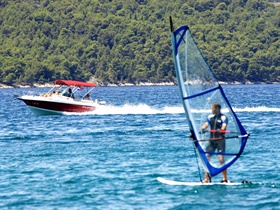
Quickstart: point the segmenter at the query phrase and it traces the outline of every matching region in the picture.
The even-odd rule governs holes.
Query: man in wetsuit
[[[202,127],[202,132],[205,132],[207,127],[210,125],[210,129],[217,131],[212,133],[210,133],[210,139],[216,139],[217,137],[217,140],[210,140],[209,143],[206,148],[206,152],[213,152],[218,149],[218,152],[225,152],[225,137],[223,133],[220,131],[226,130],[228,123],[228,118],[224,115],[221,112],[221,106],[218,102],[214,102],[211,107],[212,111],[212,114],[208,116],[206,121]],[[221,173],[223,174],[223,178],[222,182],[227,182],[227,171],[226,169]],[[205,173],[205,178],[203,181],[204,183],[211,182],[210,178],[208,173]],[[225,164],[224,163],[224,156],[222,155],[218,155],[219,160],[221,165]],[[205,155],[207,156],[207,157],[209,161],[212,155],[210,154]]]

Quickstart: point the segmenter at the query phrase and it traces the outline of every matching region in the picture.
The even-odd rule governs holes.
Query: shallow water
[[[279,209],[280,198],[279,141],[280,136],[279,121],[280,108],[279,103],[280,85],[224,85],[224,90],[238,116],[245,128],[251,135],[244,152],[238,161],[228,169],[228,176],[231,181],[251,180],[254,185],[228,186],[170,186],[158,182],[156,178],[160,177],[180,181],[193,181],[198,182],[203,174],[202,168],[197,166],[193,146],[188,139],[189,133],[179,95],[178,87],[174,86],[146,87],[99,87],[93,92],[92,97],[107,101],[107,106],[92,113],[78,115],[72,114],[65,116],[36,116],[28,109],[22,101],[17,100],[12,96],[25,94],[29,92],[41,93],[48,89],[0,89],[1,104],[0,113],[1,128],[0,133],[0,208],[5,209],[200,209],[204,208],[217,209]],[[223,178],[219,175],[214,177],[214,181],[219,181]]]

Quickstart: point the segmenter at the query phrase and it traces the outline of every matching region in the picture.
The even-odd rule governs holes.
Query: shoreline
[[[130,83],[116,84],[110,84],[110,83],[106,85],[102,84],[97,84],[97,87],[119,87],[138,86],[174,86],[178,85],[172,82],[153,83],[148,82],[142,83],[144,82],[141,82],[137,84]],[[3,84],[4,83],[0,83],[0,89],[4,89],[21,88],[51,88],[55,86],[53,83],[49,83],[41,84],[35,83],[32,85],[27,85],[17,84],[12,86]],[[222,85],[246,85],[265,84],[280,84],[279,82],[245,82],[245,83],[234,81],[236,82],[227,82],[219,81],[219,84]]]

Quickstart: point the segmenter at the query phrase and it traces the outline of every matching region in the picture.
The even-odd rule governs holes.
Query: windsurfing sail
[[[172,19],[170,18],[171,32],[175,69],[182,100],[190,131],[194,140],[196,151],[202,163],[204,169],[212,177],[220,173],[231,165],[239,158],[243,151],[249,136],[234,112],[222,88],[211,69],[206,62],[193,37],[188,26],[182,26],[176,30],[173,29]],[[220,103],[222,112],[228,119],[227,131],[223,131],[223,139],[225,143],[225,152],[205,150],[210,141],[218,141],[222,138],[215,138],[210,134],[216,132],[216,130],[209,130],[206,132],[201,132],[202,127],[208,117],[211,113],[211,105],[215,102]],[[221,155],[224,159],[223,164],[218,160]],[[212,157],[208,159],[209,155]]]

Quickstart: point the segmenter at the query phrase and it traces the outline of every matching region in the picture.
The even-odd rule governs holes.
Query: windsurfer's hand
[[[218,129],[217,128],[216,133],[220,133],[221,131],[222,130]]]
[[[203,134],[207,132],[207,130],[205,129],[203,129],[198,133]]]

